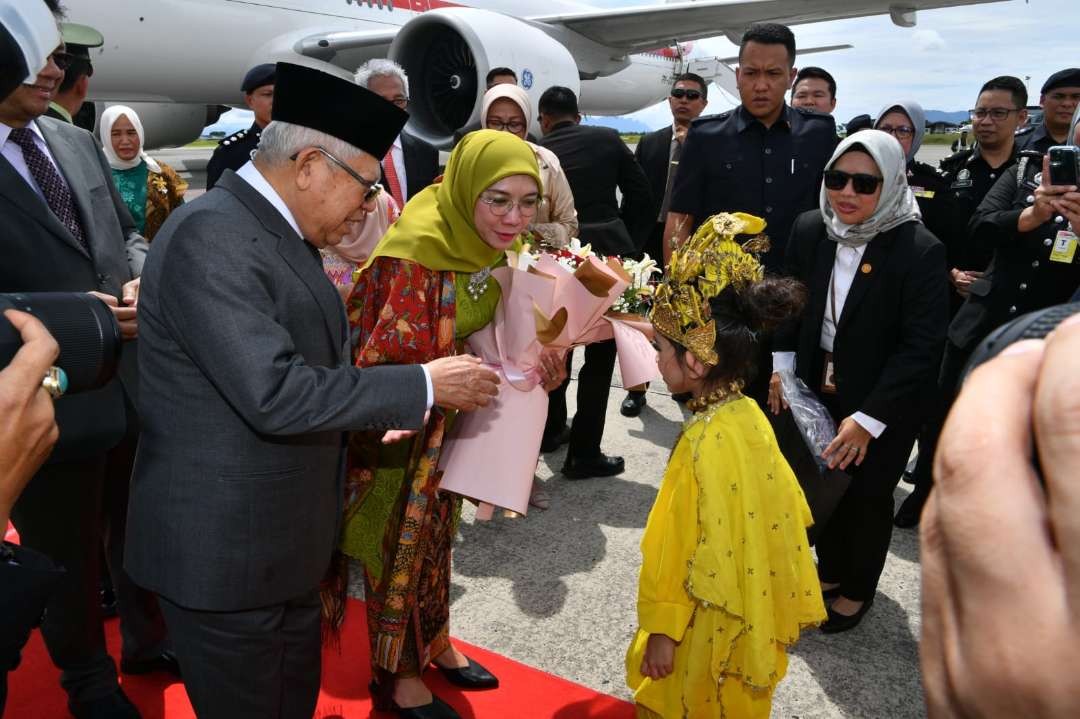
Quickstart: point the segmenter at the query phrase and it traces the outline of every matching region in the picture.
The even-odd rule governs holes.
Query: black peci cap
[[[872,118],[867,114],[862,114],[854,117],[846,123],[847,134],[850,135],[863,130],[871,129],[873,126]]]
[[[277,64],[277,77],[272,115],[272,120],[298,125],[329,134],[379,159],[384,157],[407,122],[409,114],[380,96],[350,80],[308,67],[283,62]]]
[[[242,83],[241,90],[245,93],[249,94],[260,87],[267,85],[271,85],[275,83],[276,64],[272,63],[266,63],[255,66],[246,73]]]
[[[1050,76],[1041,88],[1041,93],[1044,94],[1052,90],[1063,87],[1080,87],[1080,68],[1069,68],[1055,73]]]

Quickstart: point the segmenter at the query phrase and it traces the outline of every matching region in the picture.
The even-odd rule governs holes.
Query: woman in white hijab
[[[572,192],[556,155],[548,149],[530,142],[539,166],[543,188],[543,202],[529,228],[533,232],[541,236],[545,244],[556,247],[565,247],[578,233],[578,221]],[[532,116],[531,103],[526,91],[516,85],[498,84],[487,91],[482,100],[481,123],[483,128],[510,132],[525,140],[528,132],[528,118]]]
[[[799,322],[776,335],[769,407],[775,415],[787,409],[778,373],[791,370],[815,392],[837,425],[837,435],[821,455],[830,467],[850,474],[850,484],[830,517],[814,516],[820,526],[817,544],[819,577],[828,608],[828,619],[821,629],[830,634],[854,628],[871,607],[891,541],[893,495],[921,425],[936,401],[938,373],[948,320],[948,288],[945,247],[925,228],[913,193],[908,184],[904,149],[888,133],[868,129],[841,142],[825,169],[819,208],[796,219],[786,251],[786,273],[807,284],[810,298]]]
[[[144,150],[145,135],[142,124],[136,112],[127,106],[113,105],[104,110],[99,123],[99,133],[105,155],[112,170],[113,180],[139,231],[148,241],[152,240],[169,214],[183,203],[187,184],[172,168],[151,158]]]

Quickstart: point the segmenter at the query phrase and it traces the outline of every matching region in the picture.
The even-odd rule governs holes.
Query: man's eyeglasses
[[[493,215],[500,217],[507,215],[516,204],[521,215],[526,218],[534,216],[542,202],[542,198],[538,196],[529,196],[515,202],[506,196],[500,195],[485,194],[480,196],[480,201],[488,205]]]
[[[883,182],[884,178],[866,173],[856,173],[852,174],[837,170],[829,170],[824,173],[824,184],[827,189],[835,191],[843,190],[847,185],[849,181],[853,184],[853,189],[857,194],[870,195],[874,193],[879,185]]]
[[[881,125],[876,128],[877,129],[892,135],[898,139],[908,139],[914,136],[915,130],[913,127],[904,125],[897,126],[887,125]]]
[[[702,96],[702,92],[698,90],[679,88],[675,88],[670,91],[670,96],[677,99],[681,99],[685,98],[692,101],[700,99]]]
[[[1008,108],[976,108],[969,111],[970,119],[980,121],[984,120],[988,117],[995,122],[1000,122],[1006,120],[1013,112],[1020,112],[1020,109]]]
[[[319,152],[358,182],[366,190],[363,198],[364,202],[369,202],[377,198],[383,188],[376,180],[367,180],[345,163],[323,148],[315,145],[314,149]],[[295,153],[289,159],[294,162],[300,153]]]
[[[74,59],[73,55],[65,51],[57,51],[50,54],[50,59],[60,70],[65,71],[70,67]]]
[[[389,101],[396,106],[401,109],[405,109],[408,105],[409,99],[407,96],[397,96]]]
[[[499,131],[508,131],[512,133],[519,133],[526,129],[526,122],[519,120],[513,120],[509,122],[505,122],[497,119],[495,120],[488,120],[486,128]]]

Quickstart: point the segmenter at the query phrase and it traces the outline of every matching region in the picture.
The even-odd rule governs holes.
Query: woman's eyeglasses
[[[539,196],[529,196],[515,202],[506,196],[485,194],[480,196],[480,201],[488,205],[493,215],[501,217],[507,215],[516,204],[522,217],[531,217],[535,215],[542,201]]]
[[[685,98],[692,101],[702,98],[702,92],[698,90],[679,88],[673,88],[670,93],[671,97],[678,99],[682,99]]]
[[[843,190],[847,186],[848,182],[852,182],[855,193],[865,195],[872,195],[883,181],[882,177],[864,173],[856,173],[852,174],[837,170],[829,170],[824,173],[824,184],[827,189],[835,191]]]
[[[915,131],[913,127],[904,125],[897,126],[887,125],[881,125],[876,128],[877,129],[892,135],[898,139],[908,139],[913,137]]]
[[[499,131],[508,131],[515,134],[523,131],[526,127],[526,122],[519,120],[513,120],[506,122],[496,119],[487,121],[487,128]]]

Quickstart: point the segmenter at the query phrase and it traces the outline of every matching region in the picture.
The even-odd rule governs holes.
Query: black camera
[[[95,296],[86,293],[52,292],[0,294],[0,313],[7,309],[19,310],[33,315],[42,322],[58,343],[60,350],[56,365],[64,370],[68,379],[67,394],[101,388],[115,375],[119,361],[122,343],[119,326],[109,307]],[[0,314],[0,368],[8,366],[23,343],[19,332]]]
[[[1080,186],[1080,148],[1074,145],[1051,146],[1048,151],[1049,161],[1049,181],[1051,185],[1060,186]]]
[[[1080,301],[1057,305],[1023,315],[997,328],[979,343],[972,355],[962,375],[963,380],[978,366],[996,356],[1004,349],[1015,342],[1028,339],[1043,339],[1061,323],[1073,315],[1080,312]]]

